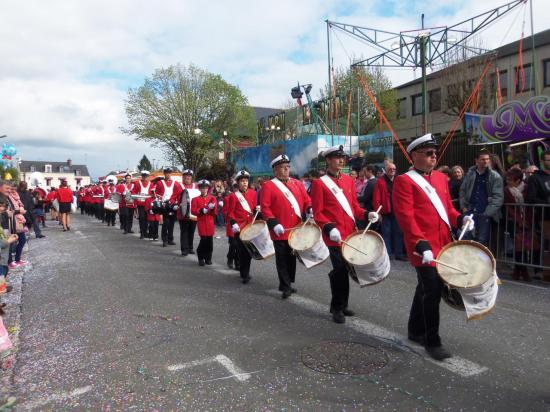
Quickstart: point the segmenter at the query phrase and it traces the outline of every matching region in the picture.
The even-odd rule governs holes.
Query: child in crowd
[[[215,231],[214,220],[217,213],[217,199],[211,194],[209,194],[210,182],[204,179],[198,182],[200,192],[200,196],[193,198],[191,204],[191,213],[197,217],[197,227],[199,235],[201,239],[198,246],[197,251],[198,261],[200,266],[208,265],[212,265],[213,238]]]
[[[18,234],[10,234],[9,230],[0,228],[0,294],[8,293],[6,279],[8,272],[8,263],[10,252],[10,245],[18,241]],[[7,213],[8,203],[8,199],[4,196],[0,194],[0,217],[3,219],[10,219]]]

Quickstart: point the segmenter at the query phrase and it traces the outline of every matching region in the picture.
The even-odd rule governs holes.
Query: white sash
[[[321,177],[321,180],[333,194],[348,216],[355,222],[355,219],[350,205],[341,188],[339,188],[329,175],[325,175]]]
[[[146,187],[143,186],[142,181],[139,181],[140,186],[141,190],[140,191],[140,195],[148,195],[148,193],[151,182],[148,181],[147,183],[148,183]]]
[[[414,182],[421,188],[428,197],[441,218],[447,225],[452,232],[452,230],[446,210],[441,200],[434,187],[415,170],[411,170],[406,173],[411,179]]]
[[[274,183],[287,199],[290,203],[294,211],[297,216],[301,216],[300,208],[296,199],[292,192],[290,191],[286,185],[277,178],[273,178],[272,181]]]
[[[252,214],[252,211],[248,202],[240,191],[236,191],[235,194],[240,203],[244,210],[250,214]]]
[[[162,183],[164,187],[164,193],[162,199],[164,201],[169,200],[171,197],[173,193],[174,185],[174,181],[171,180],[172,184],[173,185],[169,186],[167,185],[165,180],[161,180]]]

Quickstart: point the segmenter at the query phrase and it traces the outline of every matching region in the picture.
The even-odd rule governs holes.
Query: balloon
[[[2,155],[11,156],[9,157],[16,156],[14,155],[18,152],[13,144],[10,144],[4,143],[2,147]]]
[[[4,159],[0,159],[0,166],[2,167],[6,167],[9,163],[8,161]]]

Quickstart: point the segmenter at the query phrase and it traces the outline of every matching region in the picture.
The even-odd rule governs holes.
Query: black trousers
[[[179,220],[180,234],[180,247],[182,253],[189,253],[193,251],[193,240],[196,227],[196,221],[186,219],[182,220]]]
[[[157,221],[149,221],[148,224],[148,230],[146,234],[148,238],[157,239],[159,235],[158,231],[159,227],[159,222]]]
[[[147,237],[148,228],[147,215],[144,206],[139,206],[137,207],[138,213],[138,218],[141,236],[146,237]]]
[[[127,212],[127,208],[125,207],[120,207],[119,210],[119,217],[120,229],[124,229],[125,228],[125,224]]]
[[[229,244],[227,256],[228,261],[233,262],[237,268],[239,265],[239,259],[237,242],[236,237],[229,237],[228,240],[228,244]]]
[[[163,222],[161,232],[161,237],[163,242],[173,242],[174,238],[173,233],[176,217],[174,213],[163,213]]]
[[[99,203],[98,206],[98,219],[101,219],[103,222],[105,219],[105,212],[104,205],[103,203]]]
[[[105,210],[105,219],[108,225],[112,225],[113,227],[115,224],[117,211]]]
[[[295,280],[296,268],[296,257],[288,244],[288,240],[274,240],[273,242],[275,251],[276,267],[279,280],[279,291],[290,291],[291,285]]]
[[[342,311],[348,307],[349,291],[349,280],[348,269],[342,256],[340,247],[333,247],[329,247],[330,257],[333,269],[329,274],[330,284],[332,297],[330,306],[332,311]]]
[[[203,259],[208,261],[211,260],[212,256],[213,248],[213,237],[211,236],[202,236],[201,235],[199,244],[197,250],[197,255],[199,259]]]
[[[125,214],[123,228],[126,232],[132,232],[133,222],[134,208],[129,208],[125,207],[124,210]]]
[[[239,269],[241,278],[245,279],[250,278],[250,268],[252,259],[248,251],[240,239],[239,234],[235,234],[234,240],[236,238],[237,249],[239,261]]]
[[[416,267],[418,283],[411,308],[408,326],[408,335],[423,336],[426,342],[426,346],[441,346],[441,340],[439,334],[439,306],[443,285],[442,281],[438,275],[435,267]]]

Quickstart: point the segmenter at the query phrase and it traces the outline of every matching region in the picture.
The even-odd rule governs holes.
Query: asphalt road
[[[126,235],[91,218],[76,215],[70,232],[64,233],[52,224],[45,232],[47,239],[32,242],[29,258],[32,262],[23,277],[19,347],[11,392],[17,399],[16,410],[65,410],[308,411],[400,411],[427,410],[544,411],[550,409],[550,289],[504,281],[494,311],[482,320],[467,322],[464,314],[441,304],[441,336],[455,357],[442,363],[429,360],[423,348],[405,340],[408,313],[416,282],[411,266],[402,262],[393,262],[390,277],[380,284],[363,290],[353,285],[349,304],[358,314],[343,325],[334,324],[328,312],[329,295],[328,263],[308,271],[299,265],[296,286],[299,293],[284,301],[280,297],[273,259],[252,262],[252,283],[242,286],[237,272],[225,268],[226,238],[214,239],[214,266],[198,267],[195,256],[181,257],[178,246],[162,248],[160,243],[140,240],[137,235]]]

